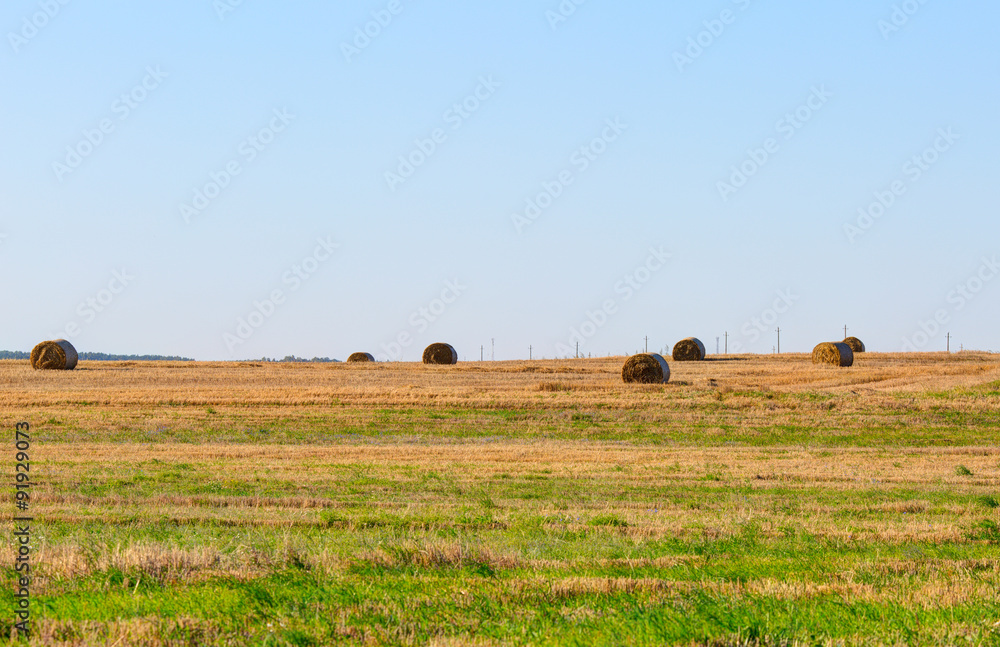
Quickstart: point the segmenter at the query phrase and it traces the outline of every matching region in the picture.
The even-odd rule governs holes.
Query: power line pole
[[[728,354],[728,331],[726,331],[725,334],[725,354]]]
[[[575,358],[579,359],[579,343],[577,340],[576,345]]]
[[[648,337],[647,335],[644,339],[645,343],[644,352],[647,353],[648,353]]]
[[[529,360],[533,359],[532,358],[532,347],[533,346],[529,345]]]
[[[950,332],[948,332],[946,338],[947,336],[947,352],[950,353],[950,336],[951,338]]]
[[[780,328],[779,326],[776,330],[777,334],[777,354],[780,354]]]
[[[848,336],[847,331],[848,333],[848,328],[846,324],[844,327],[844,339],[847,339]]]
[[[720,343],[720,338],[718,335],[716,338],[716,355],[720,354],[719,353]]]
[[[495,339],[491,338],[491,361],[495,361]]]

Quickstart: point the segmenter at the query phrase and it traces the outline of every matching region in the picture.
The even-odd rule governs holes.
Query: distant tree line
[[[147,355],[126,355],[102,353],[90,352],[79,353],[79,359],[85,361],[194,361],[194,359],[177,356]],[[30,359],[30,353],[18,351],[0,351],[0,360],[26,360]]]
[[[79,359],[83,361],[196,361],[191,358],[176,356],[148,355],[125,355],[94,352],[79,353]],[[248,361],[271,362],[324,363],[340,362],[339,360],[323,357],[316,357],[309,359],[289,355],[281,359],[270,358],[264,357],[258,360],[250,360]],[[0,351],[0,360],[30,360],[30,352],[8,351]]]
[[[339,362],[339,360],[333,359],[326,357],[315,357],[311,359],[300,358],[293,355],[289,355],[279,360],[279,359],[264,357],[258,360],[250,360],[248,361],[267,362],[284,362],[307,363],[311,362],[314,363],[328,363]]]
[[[146,355],[125,355],[90,352],[79,353],[79,360],[96,361],[195,361],[195,359],[178,356]]]

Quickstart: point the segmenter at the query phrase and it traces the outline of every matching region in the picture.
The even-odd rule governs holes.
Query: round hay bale
[[[63,339],[41,342],[33,348],[30,357],[30,362],[33,369],[40,370],[73,370],[78,364],[78,353],[71,343]]]
[[[457,352],[451,345],[444,343],[434,343],[427,347],[424,352],[422,359],[424,364],[450,365],[457,364],[458,360],[458,356]]]
[[[376,360],[372,354],[365,352],[355,352],[350,355],[347,360],[348,363],[354,363],[373,362]]]
[[[676,361],[701,361],[705,359],[706,353],[704,344],[696,338],[690,337],[677,342],[674,346],[672,352],[672,358]]]
[[[670,372],[668,363],[659,354],[653,353],[634,355],[628,358],[622,368],[622,379],[626,383],[660,384],[669,382]]]
[[[851,336],[843,340],[843,343],[847,344],[851,348],[852,352],[857,353],[861,353],[866,351],[865,346],[863,342],[859,339],[855,337]]]
[[[854,356],[850,346],[842,342],[827,342],[817,345],[814,349],[812,355],[812,361],[816,364],[828,364],[843,367],[849,367],[853,365]]]

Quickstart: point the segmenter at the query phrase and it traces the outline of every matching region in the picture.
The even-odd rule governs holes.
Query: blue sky
[[[490,3],[186,1],[162,5],[11,0],[0,9],[0,107],[0,188],[1,348],[26,351],[43,338],[68,337],[80,351],[177,354],[208,360],[294,355],[339,357],[365,350],[386,359],[416,360],[429,342],[448,341],[469,361],[494,342],[497,359],[560,356],[577,347],[596,356],[662,348],[696,335],[714,352],[716,337],[729,333],[730,350],[771,353],[780,326],[782,351],[802,351],[842,335],[845,324],[873,350],[943,350],[950,331],[953,347],[1000,350],[995,323],[1000,312],[997,152],[1000,148],[1000,6],[982,1],[768,3],[752,0],[685,3],[567,1]]]

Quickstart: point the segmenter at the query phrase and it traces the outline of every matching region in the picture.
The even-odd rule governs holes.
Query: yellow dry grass
[[[1000,355],[985,353],[940,354],[863,354],[849,370],[835,371],[811,364],[809,354],[754,356],[715,356],[703,362],[672,363],[671,384],[646,388],[622,384],[620,376],[625,357],[551,361],[467,362],[443,372],[437,367],[414,363],[347,364],[257,363],[82,362],[74,372],[34,373],[26,361],[0,360],[0,408],[70,404],[94,404],[123,407],[167,403],[173,405],[266,405],[359,404],[449,406],[462,405],[538,406],[540,390],[554,392],[541,400],[547,406],[560,407],[570,404],[599,404],[627,408],[648,401],[651,394],[711,388],[734,391],[772,389],[778,392],[814,391],[865,396],[970,386],[1000,380]]]

